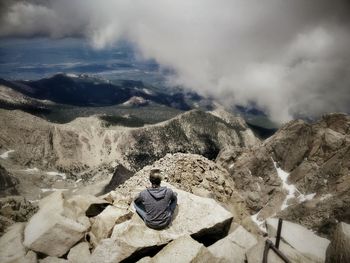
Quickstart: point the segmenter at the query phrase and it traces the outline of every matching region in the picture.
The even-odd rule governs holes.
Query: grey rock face
[[[342,222],[337,225],[337,226],[333,234],[333,236],[330,244],[328,248],[327,247],[326,258],[326,263],[333,263],[350,262],[350,225],[343,222]]]

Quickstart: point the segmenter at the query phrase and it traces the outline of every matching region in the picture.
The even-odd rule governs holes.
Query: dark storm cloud
[[[318,114],[331,111],[349,111],[350,93],[350,45],[349,20],[350,1],[307,0],[268,0],[263,2],[256,0],[195,0],[191,1],[179,0],[106,0],[102,1],[86,0],[51,0],[45,1],[2,1],[0,36],[31,36],[44,35],[54,37],[83,36],[89,39],[96,48],[102,48],[112,44],[122,38],[127,39],[135,44],[143,57],[156,59],[160,64],[173,67],[178,75],[170,81],[219,98],[225,104],[246,104],[253,101],[266,110],[274,120],[283,121],[290,119],[292,115],[297,113]]]

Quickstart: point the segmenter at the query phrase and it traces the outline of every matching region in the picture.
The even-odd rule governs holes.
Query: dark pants
[[[138,204],[134,203],[134,208],[135,206],[136,211],[141,218],[145,221],[147,214],[143,205],[142,204]],[[168,210],[170,213],[172,219],[172,217],[176,208],[177,202],[177,200],[172,200],[174,201],[171,201],[168,207]]]

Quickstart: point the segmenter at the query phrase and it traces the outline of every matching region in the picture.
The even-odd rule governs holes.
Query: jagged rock
[[[116,187],[122,184],[127,180],[134,175],[134,173],[123,166],[119,164],[115,169],[111,180],[110,181],[105,187],[102,193],[102,194],[107,193],[113,190],[115,190]]]
[[[67,257],[69,263],[90,263],[91,253],[90,255],[89,244],[86,242],[82,242],[71,248]]]
[[[8,173],[6,169],[2,166],[0,164],[0,197],[6,196],[9,195],[17,195],[18,193],[16,186],[19,182],[18,180]]]
[[[47,257],[44,259],[39,260],[39,263],[68,263],[68,260],[60,258],[54,257],[49,257],[51,256]]]
[[[0,198],[0,236],[8,226],[16,222],[24,222],[28,221],[31,216],[38,210],[38,207],[28,201],[24,197],[18,196],[9,196]]]
[[[90,225],[88,218],[84,215],[78,214],[74,207],[65,200],[61,192],[56,192],[40,201],[40,207],[39,211],[29,221],[25,229],[24,245],[32,250],[43,253],[50,256],[59,257],[65,254],[77,242],[83,237]]]
[[[180,190],[168,185],[178,194],[178,206],[175,212],[173,221],[168,228],[159,231],[148,228],[136,213],[130,220],[116,225],[113,230],[111,238],[103,240],[96,248],[92,255],[93,262],[103,261],[99,257],[105,253],[111,254],[106,258],[115,258],[109,262],[113,262],[124,259],[133,260],[139,259],[146,255],[146,251],[159,250],[160,247],[177,238],[183,235],[191,235],[194,239],[198,240],[207,245],[212,243],[224,236],[228,232],[232,219],[232,215],[212,199],[200,197],[194,195]]]
[[[327,249],[326,256],[326,263],[335,263],[350,262],[350,225],[343,222],[342,222],[337,225],[337,226],[333,234],[333,236],[330,244]]]
[[[224,238],[218,241],[212,245],[208,247],[209,251],[216,257],[227,261],[228,262],[240,262],[244,263],[245,259],[245,254],[249,249],[257,244],[257,238],[244,229],[242,226],[240,226],[234,230],[234,231]]]
[[[219,262],[223,262],[210,253],[210,252],[207,248],[193,239],[188,235],[184,235],[175,240],[171,242],[152,258],[147,262],[156,263],[166,263],[170,262],[183,263],[199,263],[212,262],[212,263]]]
[[[15,260],[18,260],[23,259],[26,255],[27,250],[26,249],[23,245],[23,232],[25,225],[24,223],[16,223],[8,228],[7,232],[0,238],[0,262],[3,263],[7,263],[18,262]]]
[[[86,214],[86,216],[91,217],[95,216],[101,213],[106,207],[110,205],[110,203],[103,199],[101,199],[91,195],[75,195],[68,199],[68,201],[71,205],[75,207],[76,210],[80,210],[82,214]]]
[[[112,230],[115,225],[123,222],[131,218],[132,213],[126,209],[120,208],[113,206],[108,206],[104,211],[91,220],[93,220],[89,234],[90,238],[90,242],[95,246],[103,239],[110,237]]]
[[[235,184],[235,188],[244,200],[252,215],[259,213],[258,216],[261,221],[276,214],[281,218],[301,224],[316,231],[320,234],[327,237],[332,233],[337,221],[347,222],[350,215],[350,179],[349,175],[350,163],[350,116],[343,114],[328,114],[319,121],[310,124],[300,120],[291,121],[279,129],[276,133],[261,144],[250,148],[238,148],[234,146],[227,146],[221,151],[216,160],[218,164],[227,169]],[[289,207],[280,212],[282,205],[286,197],[287,192],[275,168],[281,169],[289,174],[287,183],[296,189],[294,198],[290,198],[288,202]],[[301,198],[313,193],[313,200]]]
[[[319,261],[310,260],[309,258],[308,258],[304,256],[299,252],[281,240],[280,242],[279,249],[292,263],[314,263]],[[250,249],[246,254],[247,262],[252,263],[260,263],[262,262],[265,246],[266,240],[264,239],[259,239],[257,244]],[[268,261],[266,262],[273,263],[285,263],[274,251],[270,249],[268,255]]]
[[[320,237],[316,235],[311,231],[305,228],[300,225],[287,221],[283,221],[281,236],[283,240],[295,249],[306,257],[313,261],[318,262],[325,262],[326,250],[330,242],[326,239]],[[268,218],[266,222],[268,233],[270,237],[275,237],[277,232],[278,219],[274,218]]]

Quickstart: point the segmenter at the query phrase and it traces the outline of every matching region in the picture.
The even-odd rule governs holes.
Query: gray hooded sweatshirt
[[[177,194],[172,191],[172,189],[165,187],[160,187],[156,188],[148,188],[142,191],[134,201],[136,205],[142,205],[146,213],[145,224],[151,228],[157,229],[161,229],[165,227],[170,224],[172,216],[171,212],[169,208],[170,203],[177,200]]]

